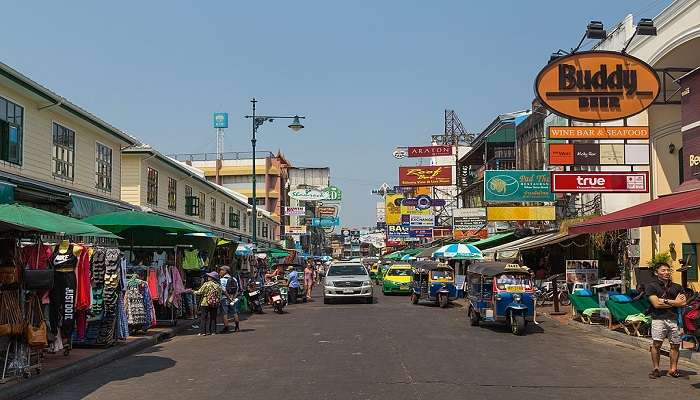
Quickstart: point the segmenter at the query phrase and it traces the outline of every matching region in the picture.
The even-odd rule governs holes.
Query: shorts
[[[669,342],[676,345],[681,343],[680,329],[676,320],[665,320],[652,320],[651,327],[651,335],[653,341],[659,341],[663,342],[664,339],[668,338]]]
[[[223,314],[221,315],[228,315],[229,313],[230,307],[230,303],[228,298],[223,298],[221,301],[219,308],[219,312]]]

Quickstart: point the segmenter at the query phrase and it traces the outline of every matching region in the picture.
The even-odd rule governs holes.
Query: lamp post
[[[256,106],[257,100],[253,97],[250,102],[252,103],[252,115],[246,115],[245,118],[251,118],[253,122],[252,127],[252,137],[251,141],[252,147],[252,232],[252,241],[255,247],[257,247],[257,207],[256,184],[256,134],[259,127],[266,122],[272,122],[276,119],[293,119],[292,123],[287,126],[295,132],[295,133],[305,127],[301,124],[300,119],[305,119],[305,117],[296,115],[292,116],[280,116],[256,115]]]

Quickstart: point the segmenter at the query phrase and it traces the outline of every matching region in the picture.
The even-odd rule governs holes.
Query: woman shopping
[[[222,290],[219,282],[220,278],[217,272],[213,271],[206,274],[208,280],[197,290],[193,293],[199,297],[201,310],[200,331],[199,336],[205,336],[217,333],[217,312],[220,305],[222,294]]]

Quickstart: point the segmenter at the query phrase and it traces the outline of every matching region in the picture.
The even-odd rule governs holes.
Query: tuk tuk
[[[419,261],[414,266],[413,278],[411,284],[411,302],[416,305],[421,299],[434,302],[442,308],[448,307],[449,302],[457,298],[457,289],[455,283],[455,278],[453,269],[446,264],[433,261]]]
[[[378,274],[379,272],[379,267],[378,263],[372,263],[369,269],[369,274],[370,278],[375,284],[379,284]]]
[[[535,289],[530,270],[517,264],[511,264],[500,262],[478,262],[468,266],[466,280],[467,312],[472,326],[476,326],[483,322],[509,323],[513,335],[521,335],[525,333],[527,322],[533,321],[535,309]]]

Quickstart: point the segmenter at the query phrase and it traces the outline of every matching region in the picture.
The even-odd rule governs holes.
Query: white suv
[[[360,262],[341,262],[332,264],[326,273],[324,284],[324,304],[328,304],[332,299],[353,298],[364,298],[369,305],[373,302],[373,287],[367,270]]]

